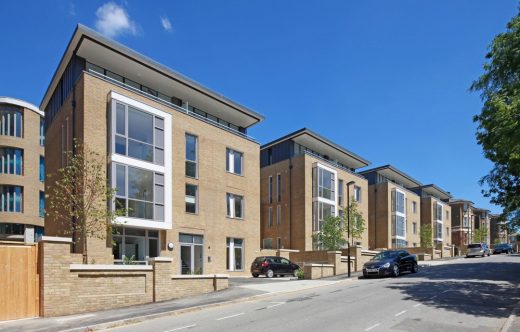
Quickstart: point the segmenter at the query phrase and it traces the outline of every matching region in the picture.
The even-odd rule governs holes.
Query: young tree
[[[433,246],[433,230],[431,225],[429,224],[424,224],[426,225],[421,225],[420,230],[420,242],[421,248],[425,249],[432,248]]]
[[[492,170],[480,180],[481,185],[486,185],[488,189],[483,190],[484,195],[491,198],[491,203],[503,206],[503,218],[520,209],[520,120],[520,63],[519,59],[520,45],[520,17],[518,13],[507,25],[507,30],[495,37],[490,46],[486,57],[487,61],[484,65],[484,72],[471,86],[471,91],[479,91],[484,104],[480,114],[475,116],[474,120],[478,125],[476,136],[478,142],[483,148],[485,157],[494,163]]]
[[[487,242],[487,238],[488,232],[487,228],[484,227],[482,228],[475,229],[474,233],[473,231],[473,241],[471,242],[479,243],[483,243]]]
[[[50,185],[47,189],[47,216],[61,223],[61,229],[65,235],[73,235],[75,240],[74,246],[80,245],[82,249],[83,263],[88,264],[88,255],[87,238],[106,239],[112,232],[113,224],[117,216],[124,215],[125,211],[121,209],[113,210],[107,206],[112,201],[116,190],[107,185],[106,166],[106,158],[76,141],[74,142],[75,152],[65,152],[68,165],[58,170],[57,174],[48,176]]]
[[[354,239],[361,239],[365,231],[365,226],[366,222],[363,216],[359,210],[357,202],[353,199],[355,198],[351,196],[349,209],[350,219],[350,241],[349,243],[353,244]],[[347,217],[348,217],[347,213],[343,213],[343,221],[344,225],[347,225]],[[346,231],[346,226],[345,229]]]
[[[343,236],[344,230],[341,218],[336,216],[327,216],[324,220],[323,225],[321,230],[313,235],[313,239],[315,243],[327,250],[339,250],[346,245],[347,241]]]

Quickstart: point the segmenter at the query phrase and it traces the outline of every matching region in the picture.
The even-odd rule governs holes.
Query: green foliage
[[[359,210],[357,202],[354,199],[354,197],[351,197],[349,209],[351,223],[350,226],[350,230],[351,244],[354,239],[361,239],[365,231],[366,227],[365,228],[366,222],[363,216]],[[347,220],[347,215],[345,212],[343,215],[343,221],[346,226]]]
[[[313,239],[317,246],[327,250],[339,250],[348,243],[343,236],[344,229],[342,223],[341,217],[331,216],[327,216],[324,220],[322,227],[322,229],[313,235]]]
[[[118,216],[124,215],[126,211],[121,209],[112,210],[106,206],[114,199],[115,189],[107,185],[106,164],[106,157],[84,146],[75,139],[74,144],[74,152],[70,151],[63,152],[67,165],[59,170],[53,175],[48,175],[48,186],[46,191],[47,205],[46,213],[48,218],[61,223],[61,231],[66,235],[75,235],[75,245],[81,245],[83,252],[83,262],[88,265],[88,257],[87,238],[105,239],[112,233],[113,223]]]
[[[304,270],[300,268],[299,270],[298,268],[297,275],[298,279],[304,279]]]
[[[132,257],[128,257],[124,255],[123,256],[123,264],[126,265],[134,265],[136,264],[135,259],[135,255],[130,256]]]
[[[475,229],[473,233],[473,238],[472,242],[477,243],[483,243],[487,242],[488,231],[487,228],[483,227],[484,228]]]
[[[486,197],[490,197],[492,203],[503,206],[503,218],[520,209],[520,55],[520,16],[516,15],[508,24],[506,32],[497,35],[490,45],[486,56],[487,62],[483,65],[484,72],[471,86],[471,91],[479,91],[484,104],[480,114],[475,116],[474,120],[478,125],[476,136],[478,142],[483,148],[485,157],[494,163],[492,170],[480,180],[481,185],[486,186],[483,192]]]
[[[433,229],[431,225],[429,224],[424,224],[426,225],[421,225],[420,230],[420,242],[421,248],[425,249],[434,247],[433,246]]]

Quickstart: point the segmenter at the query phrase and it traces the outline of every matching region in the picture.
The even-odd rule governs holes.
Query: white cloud
[[[135,22],[131,20],[128,14],[124,8],[112,2],[108,2],[97,9],[96,14],[97,18],[95,25],[98,31],[109,37],[115,37],[120,34],[127,33],[134,35],[137,33],[137,28]]]
[[[172,26],[170,20],[166,17],[162,17],[160,18],[162,26],[166,31],[172,31]]]
[[[69,9],[68,11],[69,15],[73,17],[76,16],[76,10],[75,5],[74,3],[70,3],[69,5]]]

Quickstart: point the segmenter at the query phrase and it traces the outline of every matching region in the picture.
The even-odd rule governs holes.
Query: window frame
[[[226,237],[226,247],[227,251],[226,260],[226,270],[232,272],[239,272],[245,270],[245,259],[244,255],[245,251],[245,239],[242,238]],[[239,248],[241,252],[241,268],[236,270],[236,262],[235,249]],[[240,240],[243,242],[239,245],[235,245],[235,240]]]
[[[185,213],[190,214],[198,214],[199,210],[198,197],[199,195],[198,188],[199,190],[198,185],[189,183],[186,183],[185,186]],[[193,212],[187,210],[187,200],[189,197],[194,199],[195,211]],[[188,195],[187,190],[188,192],[188,186],[192,186],[195,187],[195,196]]]
[[[244,153],[229,147],[226,147],[226,171],[231,174],[242,176],[244,176]],[[239,154],[240,156],[240,173],[236,172],[235,169],[235,154]]]
[[[199,179],[199,175],[198,166],[199,166],[198,159],[199,149],[198,142],[199,144],[198,136],[190,133],[185,133],[185,147],[186,151],[185,156],[185,176],[189,178]],[[188,146],[188,137],[193,137],[195,140],[195,160],[191,160],[187,158]],[[195,174],[194,176],[188,175],[188,170],[187,163],[191,163],[195,165]]]
[[[234,194],[227,192],[226,195],[227,217],[233,219],[244,220],[245,216],[245,199],[243,195]],[[241,216],[237,218],[236,209],[235,211],[236,205],[235,199],[237,198],[237,197],[241,199]]]

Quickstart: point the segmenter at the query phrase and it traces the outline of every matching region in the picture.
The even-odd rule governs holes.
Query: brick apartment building
[[[43,113],[35,106],[29,103],[15,98],[5,97],[0,97],[0,239],[29,242],[33,242],[43,234],[45,211],[44,180],[45,182],[44,156]]]
[[[391,165],[386,165],[360,172],[368,181],[368,191],[369,211],[368,215],[369,225],[369,249],[390,248],[419,247],[420,243],[421,209],[421,197],[416,193],[409,189],[423,185],[421,183],[410,176]]]
[[[259,144],[247,135],[248,128],[263,120],[261,115],[138,53],[79,24],[68,45],[42,101],[41,108],[45,111],[46,147],[48,154],[46,165],[48,173],[53,174],[67,163],[62,152],[72,150],[73,139],[77,139],[90,149],[106,155],[107,177],[117,192],[113,208],[117,204],[128,209],[127,215],[119,218],[119,233],[106,240],[88,239],[89,256],[99,263],[118,263],[125,257],[134,257],[137,262],[144,262],[148,257],[165,256],[173,259],[174,271],[179,274],[200,274],[213,273],[248,274],[248,265],[258,253],[260,234]],[[50,215],[47,220],[46,235],[59,236],[63,233],[59,222]],[[81,252],[77,244],[73,251]]]
[[[324,219],[328,215],[340,216],[347,207],[347,190],[356,202],[359,210],[368,224],[368,183],[365,178],[355,173],[356,169],[367,166],[368,161],[308,129],[303,128],[266,144],[262,145],[260,161],[261,165],[261,229],[262,249],[296,249],[309,252],[317,247],[312,238],[313,234],[320,230]],[[365,224],[365,233],[361,239],[354,240],[364,248],[368,248],[368,230]],[[352,181],[355,182],[347,189],[347,184]]]

